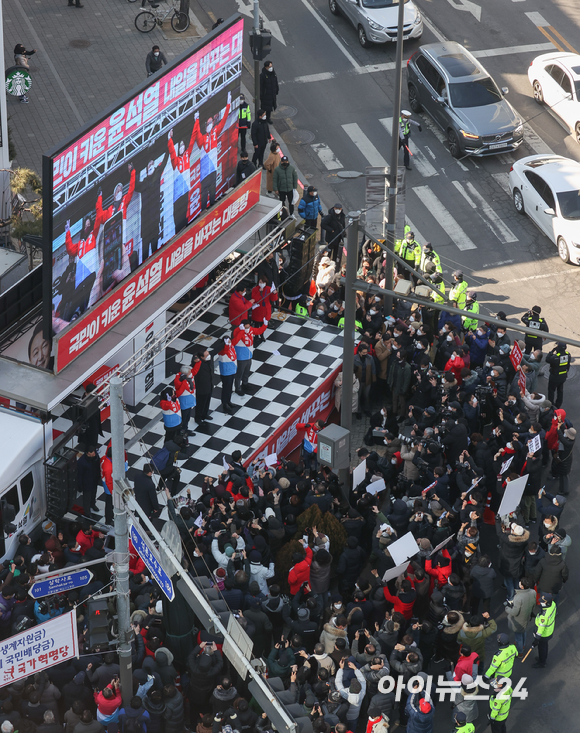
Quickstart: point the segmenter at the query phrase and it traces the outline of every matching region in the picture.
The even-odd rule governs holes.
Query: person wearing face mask
[[[267,120],[266,110],[260,109],[257,114],[257,119],[252,123],[251,130],[251,135],[254,152],[252,159],[252,163],[257,166],[263,166],[264,153],[271,136]]]
[[[277,108],[277,98],[279,91],[279,86],[276,74],[272,62],[267,60],[264,64],[263,70],[260,74],[260,105],[266,113],[266,121],[271,124],[271,112]]]
[[[236,170],[236,185],[238,185],[246,179],[253,173],[257,170],[253,163],[249,161],[248,153],[244,150],[242,150],[238,164]]]
[[[406,350],[402,348],[395,353],[395,358],[390,357],[387,375],[387,383],[391,390],[392,402],[392,414],[402,418],[405,414],[405,407],[411,383],[412,370],[406,359]]]
[[[275,171],[281,164],[281,153],[280,148],[277,142],[274,139],[270,145],[270,153],[263,166],[267,173],[266,179],[267,193],[272,196],[274,189],[273,184],[273,179]]]
[[[141,258],[135,249],[129,256],[132,271],[152,254],[156,252],[159,246],[161,207],[160,183],[169,155],[168,149],[159,164],[156,164],[156,160],[153,156],[147,163],[144,176],[135,183],[135,192],[140,194],[141,198]]]
[[[228,314],[231,325],[235,328],[239,326],[243,320],[247,319],[254,301],[245,298],[247,287],[241,282],[236,285],[230,298],[228,306]]]
[[[194,360],[193,367],[185,365],[181,367],[179,374],[175,376],[174,383],[175,391],[180,404],[182,421],[181,422],[180,428],[186,431],[191,437],[195,434],[188,429],[189,422],[192,410],[196,404],[195,385],[194,378],[201,366],[201,361],[196,357]]]
[[[223,339],[224,346],[218,353],[218,362],[222,385],[221,400],[222,408],[225,413],[232,414],[236,408],[231,401],[234,380],[237,369],[237,357],[235,347],[232,345],[231,334],[226,334]]]
[[[333,282],[335,277],[335,264],[329,257],[323,256],[320,261],[318,271],[316,277],[316,283],[317,291],[319,294],[329,286],[329,284]]]
[[[254,336],[263,334],[267,327],[267,321],[259,328],[252,327],[249,320],[245,319],[241,323],[239,327],[235,329],[232,340],[232,344],[236,350],[237,362],[237,368],[235,378],[235,384],[236,394],[243,395],[248,388],[248,383],[251,370],[251,365],[254,346]]]
[[[278,296],[275,284],[264,275],[259,275],[258,284],[252,289],[252,298],[254,302],[252,306],[252,318],[254,327],[258,329],[262,322],[268,323],[272,316],[272,305],[277,302]],[[265,340],[263,336],[259,334],[257,345]],[[264,333],[261,330],[260,334]]]
[[[321,220],[321,231],[322,237],[325,241],[327,250],[329,250],[330,257],[339,264],[342,259],[342,247],[345,235],[346,220],[342,205],[337,202]]]
[[[542,350],[537,349],[528,354],[523,354],[521,363],[527,366],[529,373],[526,379],[526,386],[529,391],[532,392],[536,391],[536,384],[539,373],[542,366]]]
[[[468,283],[464,279],[464,275],[461,270],[457,270],[452,273],[453,283],[454,283],[449,293],[449,301],[452,306],[461,309],[465,309],[467,298]]]
[[[273,181],[272,183],[274,192],[278,195],[283,206],[287,200],[288,213],[292,216],[294,211],[293,199],[294,192],[298,185],[298,179],[295,167],[291,165],[287,156],[283,156],[280,161],[280,165],[274,170]]]
[[[246,136],[247,132],[250,128],[252,119],[251,114],[251,109],[243,94],[241,94],[239,98],[238,119],[238,125],[240,145],[242,151],[246,151]]]
[[[213,419],[209,414],[210,404],[213,388],[213,378],[214,370],[212,357],[206,348],[197,355],[201,363],[198,371],[195,376],[196,396],[197,400],[195,408],[195,420],[200,426]]]
[[[163,65],[167,65],[167,59],[164,53],[160,51],[160,47],[155,44],[147,55],[145,63],[148,77],[159,71]]]
[[[538,336],[534,335],[526,334],[524,338],[525,344],[525,354],[529,354],[533,351],[537,350],[542,351],[543,339],[540,332],[549,332],[549,328],[545,319],[541,317],[541,307],[535,304],[531,310],[524,314],[520,319],[523,325],[538,332]]]
[[[474,291],[468,291],[465,310],[478,315],[480,311],[479,303],[477,299],[477,293]],[[465,331],[473,330],[477,329],[480,322],[476,319],[465,316],[462,316],[463,327]]]
[[[354,358],[354,371],[360,384],[359,395],[359,411],[356,418],[361,419],[361,408],[363,408],[367,416],[371,417],[371,409],[370,394],[372,385],[376,380],[376,369],[373,357],[369,353],[368,345],[362,341]]]
[[[309,186],[299,203],[298,210],[299,215],[305,220],[306,226],[313,229],[317,229],[318,216],[323,214],[322,206],[318,197],[318,192],[314,186]]]
[[[196,143],[200,151],[201,212],[215,203],[218,162],[218,153],[219,139],[228,121],[232,99],[231,90],[227,96],[227,102],[220,121],[214,125],[214,116],[208,117],[205,127],[205,134],[201,133],[199,117],[199,110],[195,114],[195,122],[192,132],[192,138]],[[190,194],[190,206],[189,217],[193,216],[193,189]]]
[[[421,247],[415,239],[415,234],[411,230],[409,224],[404,227],[404,239],[396,241],[394,250],[405,262],[408,266],[414,270],[419,267],[421,260]],[[397,266],[400,276],[404,279],[413,279],[408,270],[400,265]]]

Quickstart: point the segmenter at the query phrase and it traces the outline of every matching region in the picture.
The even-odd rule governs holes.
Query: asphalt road
[[[453,161],[438,129],[422,114],[423,133],[413,132],[413,170],[407,174],[407,216],[420,242],[429,239],[440,254],[447,277],[460,266],[470,285],[478,292],[483,312],[494,313],[501,308],[514,320],[534,304],[539,304],[553,332],[580,337],[578,280],[580,269],[560,262],[555,247],[528,219],[515,213],[507,188],[507,174],[514,159],[550,151],[580,160],[580,147],[549,112],[534,103],[526,71],[534,56],[551,51],[580,49],[580,6],[561,0],[550,4],[542,0],[489,0],[473,13],[459,9],[463,0],[416,0],[427,21],[422,40],[405,44],[405,60],[422,44],[447,39],[458,41],[477,54],[500,86],[509,86],[509,99],[526,122],[526,141],[517,153],[480,160]],[[260,8],[284,43],[274,39],[272,57],[281,86],[275,126],[309,182],[316,184],[326,205],[339,201],[349,210],[364,207],[364,181],[341,181],[335,174],[340,168],[363,171],[366,165],[384,165],[389,158],[394,76],[394,46],[363,49],[347,19],[331,15],[327,0],[261,0]],[[515,678],[525,675],[529,698],[514,701],[506,728],[534,733],[577,729],[577,716],[573,707],[579,690],[577,621],[580,605],[576,544],[569,553],[571,576],[561,600],[555,638],[551,645],[549,670],[531,670],[534,653],[523,667],[518,660]],[[571,494],[563,524],[578,544],[578,512],[574,504],[580,464],[578,457],[571,478]],[[577,384],[580,377],[574,368],[565,393],[565,405],[573,421],[580,407]],[[200,5],[210,16],[225,16],[236,8],[233,0],[201,0]],[[503,588],[496,589],[492,610],[501,631],[507,630]],[[448,703],[444,703],[436,716],[435,733],[452,729]],[[497,552],[493,529],[487,528],[483,537],[488,550]],[[406,78],[403,74],[403,105],[407,105]],[[237,7],[248,14],[250,6],[239,0]],[[485,728],[483,712],[476,727],[479,732]],[[252,88],[249,74],[245,83]]]

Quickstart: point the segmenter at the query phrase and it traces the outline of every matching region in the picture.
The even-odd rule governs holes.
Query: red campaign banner
[[[170,279],[181,267],[190,261],[259,202],[262,175],[254,175],[227,194],[214,208],[198,219],[178,237],[149,259],[113,291],[56,337],[56,373],[61,371],[143,301],[149,295]]]
[[[522,360],[522,352],[517,341],[514,344],[510,354],[510,360],[515,370],[517,370]]]
[[[111,116],[95,127],[53,159],[53,189],[56,189],[74,175],[117,146],[127,137],[137,132],[142,125],[150,121],[213,74],[242,54],[243,44],[243,21],[239,20],[210,43],[188,58],[175,68],[165,74],[160,74],[157,81],[153,83],[138,95],[114,112]]]
[[[245,468],[254,460],[264,460],[266,456],[275,453],[279,455],[291,453],[301,445],[305,435],[304,431],[298,431],[296,427],[297,423],[311,422],[319,419],[326,420],[334,407],[332,399],[335,379],[342,369],[342,364],[325,379],[321,385],[310,394],[303,404],[292,413],[281,426],[277,428],[267,441],[248,458],[244,462]]]

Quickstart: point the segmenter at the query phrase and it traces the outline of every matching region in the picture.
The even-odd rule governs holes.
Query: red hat
[[[419,708],[422,713],[429,713],[431,710],[431,705],[427,700],[423,699],[421,699],[419,703]]]

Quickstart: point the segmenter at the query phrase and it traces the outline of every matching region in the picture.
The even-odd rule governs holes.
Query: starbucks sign
[[[32,85],[32,78],[28,70],[20,66],[13,66],[6,70],[6,91],[11,95],[20,97],[26,94],[30,89]]]

